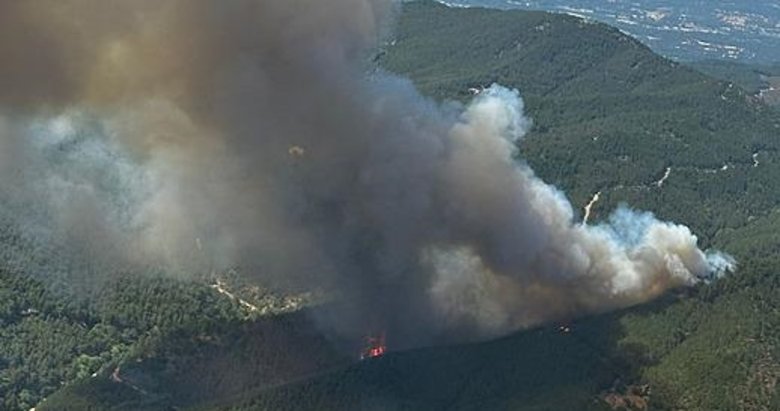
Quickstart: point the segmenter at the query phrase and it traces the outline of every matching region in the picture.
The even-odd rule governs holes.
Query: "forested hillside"
[[[575,204],[586,205],[596,192],[603,192],[594,210],[601,216],[621,201],[656,212],[660,217],[688,224],[707,239],[723,228],[739,226],[773,208],[779,196],[774,159],[779,145],[780,120],[742,89],[730,83],[711,78],[653,54],[646,46],[605,25],[592,23],[573,17],[530,12],[505,12],[483,9],[460,9],[422,3],[409,5],[396,40],[387,47],[381,61],[388,70],[410,76],[422,91],[437,98],[468,99],[473,91],[496,82],[520,89],[535,127],[524,142],[521,156],[547,181],[562,187]],[[668,178],[658,186],[667,169],[671,168]],[[762,167],[755,167],[754,154]]]
[[[302,302],[259,294],[228,278],[226,288],[213,278],[191,283],[151,276],[126,278],[98,294],[74,299],[68,291],[49,287],[28,267],[11,257],[15,264],[0,271],[0,408],[26,411],[37,404],[37,410],[256,410],[435,409],[590,410],[780,410],[780,205],[780,117],[742,88],[664,59],[615,29],[568,16],[534,12],[447,8],[430,0],[405,4],[395,36],[375,57],[385,70],[407,76],[431,99],[464,101],[494,82],[520,89],[535,126],[523,142],[519,161],[527,161],[543,179],[562,188],[577,206],[585,207],[600,192],[588,222],[597,223],[621,202],[691,226],[703,243],[733,254],[740,263],[736,275],[675,293],[646,306],[521,332],[492,342],[393,353],[357,364],[332,348],[297,309]],[[2,238],[8,256],[25,245],[8,229]],[[250,307],[269,306],[262,314]]]
[[[409,76],[425,93],[437,99],[466,100],[495,81],[521,90],[535,126],[522,145],[520,161],[526,161],[546,180],[561,186],[577,204],[585,205],[600,191],[590,222],[596,222],[621,202],[691,225],[704,242],[733,253],[741,263],[738,273],[713,283],[620,313],[546,327],[487,344],[400,353],[326,377],[251,396],[229,410],[292,409],[500,409],[527,410],[618,409],[691,410],[768,410],[780,407],[777,383],[780,378],[780,234],[777,146],[780,142],[780,118],[740,86],[710,77],[657,56],[641,44],[608,27],[567,16],[446,7],[428,1],[407,5],[398,34],[379,57],[387,70]],[[289,405],[301,397],[312,401],[302,406]]]

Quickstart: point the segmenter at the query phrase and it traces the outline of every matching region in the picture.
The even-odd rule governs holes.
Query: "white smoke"
[[[604,224],[589,227],[573,222],[574,211],[562,192],[542,181],[523,162],[516,143],[531,127],[518,92],[495,85],[481,93],[467,106],[439,105],[420,96],[407,80],[380,73],[367,76],[366,58],[380,39],[395,2],[384,0],[290,0],[122,2],[113,8],[98,0],[63,2],[0,2],[0,54],[14,57],[0,62],[0,85],[9,91],[0,96],[0,196],[4,219],[69,262],[56,268],[103,282],[122,272],[160,270],[176,275],[237,268],[261,283],[312,288],[340,296],[336,315],[320,315],[324,325],[343,336],[354,337],[370,329],[386,329],[397,346],[418,344],[433,337],[469,339],[495,335],[537,323],[642,303],[674,287],[688,286],[734,268],[730,257],[698,249],[696,237],[684,226],[658,221],[649,214],[620,209]],[[53,69],[44,76],[37,69],[42,61]]]
[[[523,105],[517,93],[495,85],[475,99],[449,134],[459,146],[458,153],[453,155],[445,176],[450,184],[462,186],[451,190],[456,195],[469,194],[451,201],[458,203],[474,201],[465,208],[484,212],[495,196],[508,197],[499,204],[511,204],[511,210],[494,210],[508,232],[533,233],[534,244],[524,246],[522,241],[500,242],[503,247],[518,247],[507,251],[511,260],[517,255],[524,256],[506,268],[491,269],[484,261],[479,250],[461,245],[431,248],[426,255],[436,273],[431,291],[438,313],[447,323],[457,326],[470,322],[483,333],[495,334],[553,319],[627,306],[647,301],[672,288],[694,285],[700,281],[718,277],[736,268],[732,257],[717,252],[705,253],[697,247],[697,239],[686,226],[658,221],[651,213],[634,211],[622,206],[605,222],[591,227],[574,222],[572,206],[560,191],[538,179],[528,167],[512,158],[516,153],[516,142],[526,132],[529,122],[522,114]],[[485,182],[504,176],[499,187],[486,187]],[[523,213],[530,213],[530,219],[523,219]]]

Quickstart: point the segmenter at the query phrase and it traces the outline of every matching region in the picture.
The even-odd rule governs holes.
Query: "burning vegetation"
[[[379,357],[384,355],[387,350],[386,341],[386,337],[384,332],[374,335],[370,335],[365,338],[366,345],[363,349],[360,354],[360,359],[362,360]]]

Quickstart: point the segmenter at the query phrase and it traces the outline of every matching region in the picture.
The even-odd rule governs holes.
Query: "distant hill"
[[[154,280],[151,285],[122,286],[103,306],[78,308],[59,303],[37,317],[34,329],[51,341],[45,351],[60,341],[79,341],[70,352],[92,349],[92,356],[70,365],[64,352],[52,366],[83,372],[47,373],[43,392],[48,398],[36,410],[300,410],[475,410],[487,409],[536,410],[780,410],[780,242],[780,117],[739,85],[710,77],[661,57],[615,28],[565,15],[534,12],[450,8],[428,1],[405,4],[396,36],[376,56],[383,68],[410,77],[424,93],[436,99],[468,100],[476,90],[496,82],[521,90],[535,126],[522,144],[520,161],[527,161],[542,178],[563,188],[576,205],[584,206],[600,191],[590,222],[596,223],[619,202],[656,212],[660,217],[691,225],[705,244],[718,246],[740,259],[739,274],[669,296],[646,306],[521,332],[492,342],[391,353],[381,358],[359,362],[341,358],[298,315],[255,318],[206,286]],[[31,299],[9,307],[14,324],[26,324],[17,307],[48,307]],[[75,337],[59,340],[44,333],[46,326],[59,323]],[[2,334],[17,350],[25,353],[23,332]],[[302,372],[272,380],[274,370],[293,364]],[[15,286],[41,296],[39,285],[25,283]],[[53,394],[53,378],[66,378],[67,385]],[[280,347],[300,335],[290,351],[276,351]],[[103,336],[99,347],[87,345],[95,334]],[[22,354],[13,363],[32,362]],[[120,354],[112,354],[112,344],[119,345]],[[25,398],[17,388],[14,399]]]
[[[776,2],[756,0],[641,0],[637,1],[617,0],[609,1],[593,0],[447,0],[440,2],[460,6],[480,6],[506,9],[515,8],[530,10],[542,10],[568,14],[603,22],[615,26],[652,47],[658,53],[680,61],[719,60],[756,64],[780,63],[780,6]]]

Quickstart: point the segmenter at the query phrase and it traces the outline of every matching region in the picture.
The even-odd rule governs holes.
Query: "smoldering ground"
[[[327,329],[350,339],[371,330],[385,329],[396,347],[415,345],[434,337],[469,339],[491,336],[545,321],[641,303],[675,287],[689,285],[733,267],[729,257],[700,251],[695,236],[684,226],[657,221],[652,215],[619,209],[605,225],[585,226],[574,222],[572,208],[562,193],[538,179],[518,158],[517,143],[529,127],[518,92],[493,85],[465,107],[435,103],[420,96],[408,81],[378,72],[369,65],[371,50],[386,34],[398,5],[391,0],[300,0],[41,1],[0,3],[0,107],[0,191],[7,219],[40,242],[49,244],[97,280],[110,273],[162,269],[175,275],[237,268],[263,284],[290,284],[324,291],[338,301],[336,313],[319,318]]]

